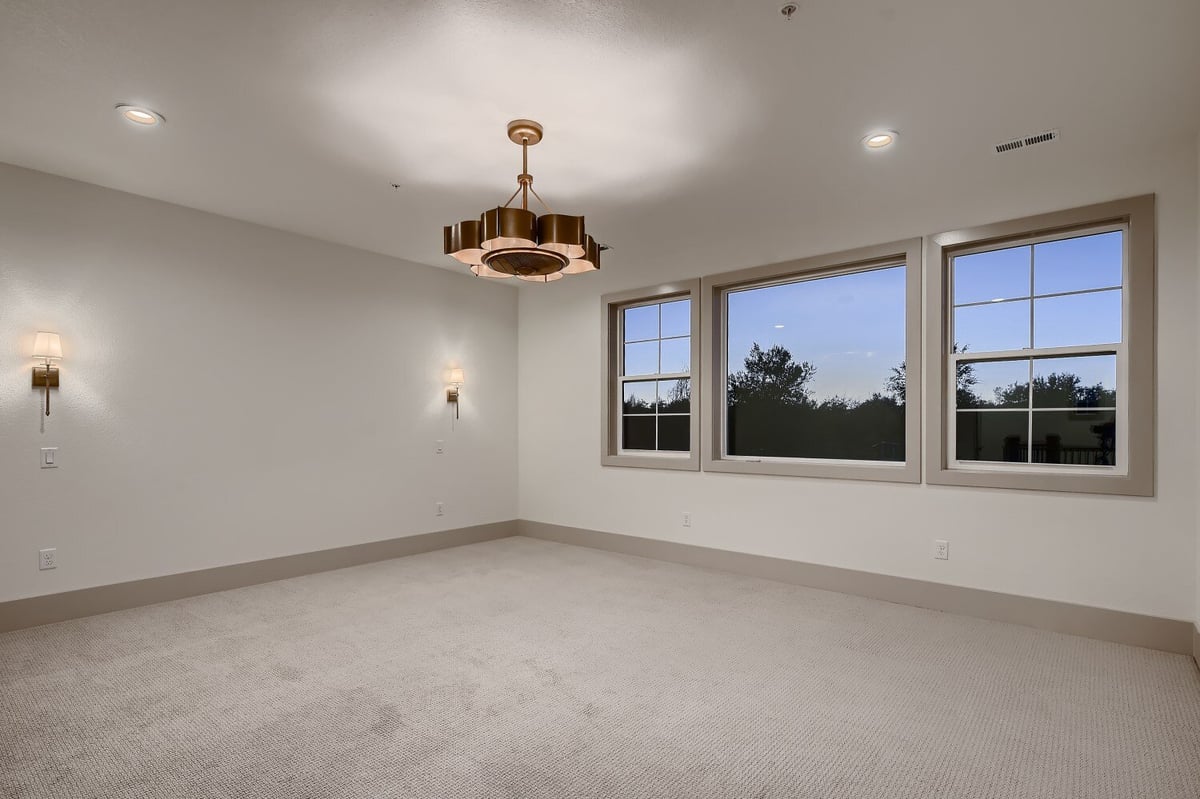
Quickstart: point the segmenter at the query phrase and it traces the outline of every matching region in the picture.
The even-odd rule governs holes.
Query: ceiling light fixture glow
[[[444,253],[469,266],[471,272],[480,277],[503,279],[515,276],[525,281],[547,283],[560,279],[565,274],[577,274],[599,269],[599,254],[602,247],[584,230],[584,217],[553,213],[532,187],[533,178],[528,169],[528,147],[539,143],[543,136],[543,127],[533,120],[519,119],[510,122],[507,129],[509,139],[522,147],[522,172],[517,177],[518,187],[504,205],[485,211],[479,219],[466,220],[444,227]],[[540,218],[528,209],[529,193],[546,209]],[[522,198],[520,207],[509,207],[519,194]]]
[[[162,115],[148,108],[126,104],[118,104],[115,108],[118,113],[127,121],[141,127],[154,127],[161,124],[164,120]]]
[[[871,133],[862,140],[864,147],[870,150],[879,150],[887,148],[894,144],[898,137],[897,132],[892,130],[882,130]]]

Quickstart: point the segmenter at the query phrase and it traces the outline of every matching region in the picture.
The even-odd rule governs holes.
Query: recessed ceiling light
[[[886,148],[894,144],[898,137],[898,132],[891,130],[880,130],[870,134],[863,139],[863,145],[870,150],[878,150]]]
[[[118,113],[127,121],[133,124],[144,127],[153,127],[161,124],[164,120],[162,115],[148,108],[126,104],[118,104],[115,108]]]

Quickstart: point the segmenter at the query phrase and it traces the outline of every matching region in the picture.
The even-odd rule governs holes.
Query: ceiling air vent
[[[995,145],[995,151],[998,153],[1004,153],[1056,140],[1060,135],[1058,129],[1054,129],[1038,133],[1013,139]]]

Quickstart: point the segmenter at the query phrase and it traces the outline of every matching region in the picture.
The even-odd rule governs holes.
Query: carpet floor
[[[0,796],[27,799],[225,797],[229,799],[429,798],[833,798],[1194,799],[1200,795],[1200,673],[1187,657],[530,539],[510,538],[0,635]]]

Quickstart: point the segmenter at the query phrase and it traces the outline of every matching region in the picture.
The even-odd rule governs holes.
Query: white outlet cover
[[[39,570],[47,570],[56,568],[56,548],[39,549]]]
[[[934,558],[937,559],[948,560],[949,556],[949,544],[947,540],[934,540]]]

